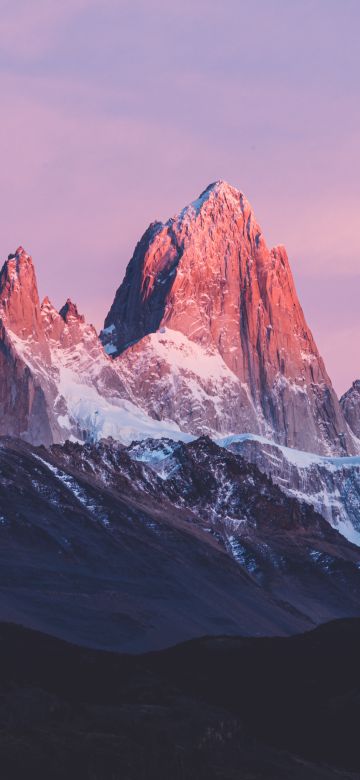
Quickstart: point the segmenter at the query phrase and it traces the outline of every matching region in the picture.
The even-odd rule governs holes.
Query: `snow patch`
[[[111,325],[103,329],[102,333],[108,335],[112,334],[115,330],[115,326],[116,325],[112,324]]]
[[[33,456],[45,466],[46,466],[51,473],[71,492],[80,503],[106,527],[110,525],[108,518],[101,508],[94,499],[90,498],[86,492],[74,478],[40,457],[40,456],[33,454]]]
[[[109,355],[114,354],[117,350],[116,346],[111,343],[111,342],[106,344],[105,343],[104,348],[105,352]]]

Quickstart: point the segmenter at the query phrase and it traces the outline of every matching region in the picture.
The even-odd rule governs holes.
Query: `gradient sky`
[[[360,100],[360,4],[358,0],[188,0],[175,3],[151,0],[0,0],[1,178],[0,203],[0,251],[3,259],[21,243],[35,258],[41,297],[47,294],[59,308],[69,295],[94,324],[101,325],[134,247],[150,220],[167,218],[197,196],[212,181],[222,177],[243,190],[251,202],[269,245],[286,244],[304,310],[337,391],[342,393],[360,373],[360,223]]]

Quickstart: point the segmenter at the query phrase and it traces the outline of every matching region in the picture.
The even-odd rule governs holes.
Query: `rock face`
[[[257,436],[228,436],[217,442],[232,452],[241,456],[258,467],[262,473],[267,475],[288,495],[303,503],[310,505],[332,525],[351,541],[360,546],[360,457],[323,457],[281,446]]]
[[[139,243],[107,317],[101,341],[92,325],[87,324],[70,298],[58,312],[47,297],[40,306],[33,261],[21,246],[8,258],[0,273],[0,433],[18,436],[36,444],[60,442],[72,437],[84,441],[111,435],[127,444],[134,439],[168,436],[176,440],[205,435],[215,436],[246,432],[265,436],[283,445],[327,455],[346,455],[355,453],[360,443],[348,426],[301,310],[284,248],[268,250],[250,205],[241,192],[222,182],[217,182],[172,220],[151,225]]]
[[[50,362],[50,351],[42,329],[41,311],[34,270],[31,258],[21,246],[9,256],[0,273],[0,433],[24,438],[30,441],[52,442],[54,438],[49,413],[49,408],[54,400],[56,392],[48,373]],[[44,382],[40,383],[37,378],[39,365],[44,366]],[[31,353],[31,368],[24,355],[27,348]]]
[[[0,273],[0,434],[22,438],[34,444],[50,444],[72,438],[80,440],[96,439],[110,434],[125,441],[131,441],[141,434],[147,436],[165,435],[182,436],[177,426],[171,422],[162,427],[131,401],[131,394],[122,375],[121,366],[113,362],[106,354],[93,326],[88,324],[69,298],[59,313],[46,297],[40,306],[35,271],[31,258],[21,246],[6,261]]]
[[[148,412],[157,419],[169,415],[185,430],[198,434],[205,431],[261,433],[289,446],[325,454],[354,452],[355,445],[298,300],[285,249],[281,246],[269,251],[251,206],[242,193],[220,180],[207,188],[197,200],[165,224],[157,222],[150,225],[138,245],[106,319],[102,339],[108,354],[120,360],[129,377],[132,393]],[[218,369],[209,367],[208,377],[202,376],[202,364],[218,362]],[[182,367],[181,355],[191,355],[191,366]],[[174,362],[174,341],[179,358]],[[227,376],[221,388],[218,379]]]
[[[49,356],[42,330],[41,310],[36,281],[35,272],[31,258],[20,245],[15,253],[8,256],[8,260],[4,264],[0,273],[0,312],[2,320],[10,327],[12,332],[24,341],[29,339],[40,348],[47,357]]]
[[[340,404],[345,418],[349,426],[357,438],[360,438],[360,380],[355,380],[350,389],[340,398]]]

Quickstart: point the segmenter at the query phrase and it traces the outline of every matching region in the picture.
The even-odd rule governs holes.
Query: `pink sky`
[[[1,159],[0,250],[3,259],[21,243],[35,258],[41,295],[48,294],[58,307],[70,295],[90,320],[100,327],[136,242],[152,219],[167,219],[199,194],[209,182],[222,177],[242,189],[252,203],[269,244],[286,244],[303,307],[338,393],[344,391],[355,377],[360,377],[360,229],[358,221],[360,195],[359,6],[358,0],[225,0],[221,3],[201,0],[170,4],[161,0],[2,0],[0,18]]]

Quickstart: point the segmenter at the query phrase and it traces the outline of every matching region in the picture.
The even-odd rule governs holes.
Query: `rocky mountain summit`
[[[0,272],[0,434],[22,438],[35,444],[50,444],[72,438],[82,441],[110,434],[125,441],[130,441],[140,434],[157,436],[157,423],[134,403],[119,364],[114,363],[105,352],[94,327],[88,324],[69,298],[58,312],[47,296],[40,305],[34,265],[31,257],[20,247],[8,259]],[[169,433],[175,438],[182,435],[177,425],[169,421],[159,433]]]
[[[47,297],[40,303],[33,260],[21,246],[9,256],[0,272],[0,434],[20,437],[32,443],[50,445],[68,440],[93,441],[109,436],[126,444],[149,438],[188,441],[204,434],[216,438],[242,434],[262,436],[276,444],[331,457],[351,455],[359,451],[357,416],[357,383],[339,403],[299,304],[285,250],[281,247],[269,251],[251,207],[242,193],[221,180],[208,187],[199,198],[166,223],[152,223],[137,246],[99,338],[93,326],[87,323],[70,298],[58,312]]]
[[[0,384],[0,433],[22,437],[34,443],[60,442],[72,437],[81,440],[109,435],[129,443],[134,438],[169,435],[176,439],[188,436],[246,433],[260,434],[283,445],[328,455],[353,454],[359,448],[353,425],[350,430],[301,309],[284,247],[268,250],[251,206],[241,192],[221,181],[207,188],[199,198],[166,224],[152,223],[139,243],[107,317],[100,339],[69,298],[58,312],[47,298],[40,304],[32,258],[20,247],[6,260],[0,275],[0,333],[2,374]]]
[[[337,398],[299,303],[285,249],[280,247],[269,250],[252,208],[242,193],[221,180],[207,188],[199,198],[166,223],[152,223],[138,244],[107,316],[101,337],[108,353],[121,362],[134,397],[154,418],[170,417],[184,430],[197,435],[204,433],[249,432],[264,435],[284,445],[324,454],[352,454],[357,446],[344,418]]]

